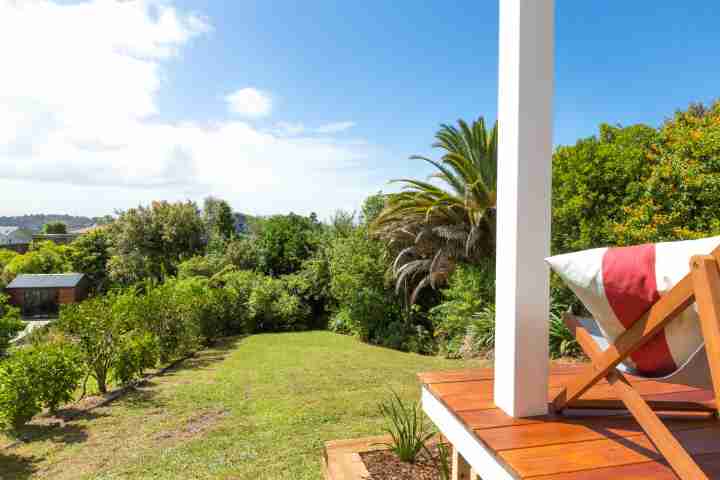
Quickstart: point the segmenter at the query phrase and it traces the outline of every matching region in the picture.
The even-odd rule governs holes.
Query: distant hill
[[[59,221],[64,223],[68,226],[68,230],[73,230],[91,226],[98,222],[99,218],[67,215],[59,214],[30,214],[32,215],[12,216],[0,216],[0,226],[15,226],[29,230],[35,233],[40,231],[43,226],[47,223],[55,221]]]

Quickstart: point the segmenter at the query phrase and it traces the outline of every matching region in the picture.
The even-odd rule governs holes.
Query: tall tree
[[[108,227],[111,239],[111,257],[108,263],[109,277],[113,280],[127,284],[149,278],[159,279],[166,275],[174,275],[178,264],[182,261],[203,252],[206,245],[206,230],[197,205],[193,202],[185,202],[171,203],[163,201],[152,203],[150,207],[141,206],[124,212]]]
[[[212,197],[207,197],[204,201],[203,215],[210,244],[216,240],[226,241],[234,237],[236,233],[235,228],[235,217],[230,206],[226,201]]]
[[[440,160],[419,156],[410,157],[431,164],[437,171],[426,181],[411,179],[393,180],[403,185],[403,192],[388,195],[384,209],[372,224],[372,232],[399,248],[393,267],[398,290],[406,290],[410,303],[414,303],[419,292],[426,286],[436,286],[445,282],[459,260],[473,262],[484,256],[494,255],[497,170],[497,122],[489,132],[482,117],[468,125],[464,120],[458,120],[458,126],[442,125],[435,137],[433,147],[443,150]]]
[[[67,226],[64,222],[58,221],[53,221],[45,224],[42,229],[42,234],[67,234]]]

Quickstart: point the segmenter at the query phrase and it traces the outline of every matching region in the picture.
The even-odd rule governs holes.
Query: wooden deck
[[[483,470],[477,466],[482,462],[487,472],[488,462],[496,463],[484,479],[504,478],[544,480],[647,479],[660,480],[677,478],[634,419],[625,414],[608,411],[578,411],[565,415],[514,419],[506,415],[493,404],[493,370],[480,369],[448,372],[435,372],[418,374],[423,386],[423,408],[440,430],[481,474]],[[663,415],[663,420],[710,478],[720,479],[720,423],[712,414],[702,413],[675,414]],[[628,377],[646,400],[702,401],[712,404],[713,396],[710,391]],[[549,396],[559,391],[569,376],[587,366],[553,366],[550,381]],[[604,382],[589,390],[581,399],[593,400],[614,399],[609,385]]]

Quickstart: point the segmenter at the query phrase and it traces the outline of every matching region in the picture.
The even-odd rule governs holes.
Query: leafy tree
[[[292,213],[288,215],[274,215],[263,220],[260,230],[256,237],[260,256],[259,268],[268,275],[278,276],[298,271],[301,267],[303,261],[309,258],[317,247],[318,235],[321,229],[321,224],[312,217],[305,217]]]
[[[624,220],[627,208],[635,202],[653,168],[653,162],[647,157],[651,147],[659,140],[656,130],[643,125],[638,125],[624,128],[605,125],[600,126],[599,136],[580,140],[575,145],[559,147],[553,156],[552,243],[554,253],[561,253],[617,243],[617,237],[613,230],[613,225]]]
[[[73,248],[65,245],[57,245],[49,240],[42,242],[33,242],[30,247],[30,250],[24,254],[13,256],[4,268],[2,277],[7,284],[19,274],[36,274],[59,273],[68,272],[72,270],[72,262]]]
[[[207,197],[204,202],[203,217],[210,247],[218,243],[222,243],[233,238],[236,234],[235,229],[235,218],[231,208],[227,202],[213,197]]]
[[[152,202],[150,207],[141,206],[122,213],[119,218],[108,227],[111,239],[111,257],[108,263],[109,276],[111,280],[129,284],[148,278],[160,279],[167,275],[174,275],[179,263],[202,252],[206,243],[206,235],[205,226],[197,206],[192,202],[168,203],[169,202]]]
[[[226,245],[223,257],[224,263],[234,266],[241,270],[254,270],[258,269],[261,261],[261,254],[260,247],[255,237],[251,236],[245,236],[231,240]]]
[[[646,162],[649,167],[642,180],[627,190],[626,199],[622,206],[622,215],[613,219],[610,228],[615,243],[628,244],[698,238],[720,234],[720,100],[708,107],[699,104],[691,105],[687,110],[678,112],[659,129],[657,141],[649,146],[645,153]]]
[[[436,141],[432,146],[445,152],[439,161],[420,156],[411,157],[431,164],[438,170],[432,177],[440,183],[410,179],[394,180],[404,185],[404,191],[387,196],[385,207],[371,225],[375,234],[401,248],[393,265],[393,272],[397,280],[397,287],[411,294],[408,299],[411,304],[415,302],[420,291],[427,286],[437,287],[445,282],[458,261],[473,262],[494,253],[497,168],[497,124],[488,132],[484,119],[480,118],[470,125],[460,119],[458,127],[443,125],[436,135]]]
[[[89,281],[92,289],[96,292],[102,292],[106,290],[109,282],[107,274],[107,268],[110,257],[110,235],[107,228],[96,228],[79,237],[73,241],[71,245],[73,249],[72,264],[74,270],[85,274]]]
[[[44,225],[42,229],[43,234],[67,234],[67,226],[64,222],[58,221],[52,221],[54,222],[49,222]]]
[[[366,198],[363,203],[361,210],[360,222],[363,224],[368,225],[375,221],[385,207],[387,197],[381,192],[379,192]]]
[[[400,312],[391,290],[386,283],[385,276],[387,266],[383,259],[385,255],[385,249],[382,242],[369,237],[366,229],[358,228],[353,231],[351,235],[336,237],[329,246],[328,252],[330,283],[330,295],[335,305],[336,312],[330,325],[333,330],[356,335],[365,341],[380,342],[380,332],[387,324],[401,320]]]

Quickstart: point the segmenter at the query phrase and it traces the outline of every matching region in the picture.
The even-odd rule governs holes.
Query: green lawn
[[[351,338],[326,332],[302,333],[267,334],[226,341],[222,346],[202,352],[182,366],[108,406],[94,410],[91,415],[60,426],[30,425],[23,433],[28,442],[9,448],[12,439],[0,437],[0,478],[105,479],[149,478],[158,479],[320,479],[319,461],[323,441],[379,434],[384,426],[376,407],[378,400],[386,398],[391,387],[407,398],[417,398],[419,389],[415,374],[422,371],[480,366],[480,361],[466,362],[409,354],[362,344]]]

